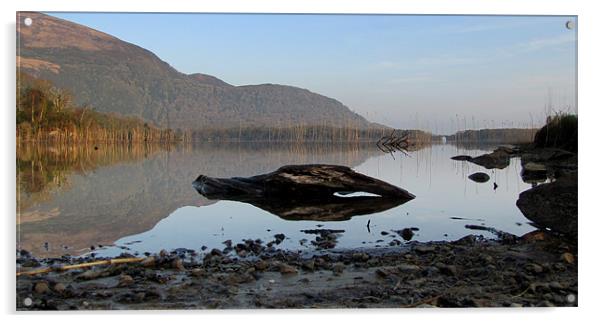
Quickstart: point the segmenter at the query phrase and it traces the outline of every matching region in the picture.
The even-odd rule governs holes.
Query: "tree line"
[[[127,117],[109,113],[101,113],[88,106],[76,106],[73,96],[68,90],[54,86],[50,81],[35,78],[25,73],[17,73],[17,101],[16,105],[17,141],[28,141],[83,142],[168,142],[177,140],[174,131],[153,126],[136,117]]]

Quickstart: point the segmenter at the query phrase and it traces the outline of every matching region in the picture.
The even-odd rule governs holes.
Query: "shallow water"
[[[509,167],[502,170],[491,170],[463,161],[453,161],[450,157],[461,154],[474,156],[489,152],[491,147],[478,149],[444,145],[429,146],[405,155],[398,153],[393,156],[381,152],[372,145],[276,145],[240,143],[236,144],[160,147],[104,146],[94,147],[27,147],[18,149],[18,246],[40,256],[79,255],[89,253],[92,245],[99,256],[114,256],[125,251],[131,253],[156,252],[162,249],[188,248],[198,250],[203,246],[223,248],[223,241],[230,239],[235,243],[248,238],[272,241],[275,234],[282,233],[287,237],[279,247],[304,250],[310,248],[315,235],[305,234],[300,230],[322,228],[346,230],[338,239],[337,248],[349,248],[387,246],[393,239],[405,241],[393,231],[411,227],[418,228],[412,240],[424,241],[457,239],[471,233],[492,237],[490,232],[468,230],[465,225],[482,225],[519,235],[534,230],[515,205],[519,193],[532,186],[520,179],[520,159],[512,159]],[[282,218],[249,204],[231,201],[211,201],[198,194],[190,184],[200,174],[217,177],[251,176],[272,171],[283,165],[321,163],[346,165],[361,173],[378,178],[403,188],[416,195],[415,199],[401,205],[378,213],[354,216],[345,221],[307,221]],[[492,176],[487,183],[475,183],[466,177],[479,170]],[[494,190],[494,181],[499,187]]]

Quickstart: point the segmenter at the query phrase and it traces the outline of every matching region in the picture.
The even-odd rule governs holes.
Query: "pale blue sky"
[[[178,14],[52,13],[52,15],[94,28],[150,50],[181,72],[210,74],[234,85],[273,83],[297,86],[334,98],[371,120],[401,128],[420,128],[447,134],[459,128],[517,126],[540,125],[544,118],[544,107],[549,98],[556,109],[576,109],[576,28],[570,30],[565,27],[567,20],[577,21],[574,17],[492,16],[331,15]]]

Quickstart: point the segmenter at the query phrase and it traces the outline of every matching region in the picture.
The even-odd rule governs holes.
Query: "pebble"
[[[355,253],[352,255],[352,259],[355,261],[366,261],[371,257],[366,253]]]
[[[203,270],[199,268],[195,268],[190,271],[192,272],[190,272],[192,276],[196,277],[200,277],[204,274],[204,270]]]
[[[512,303],[508,306],[511,307],[523,307],[523,305],[519,303]]]
[[[62,283],[57,283],[56,285],[55,283],[54,289],[57,293],[61,294],[66,290],[66,286]]]
[[[414,249],[417,253],[422,254],[433,252],[435,251],[435,247],[434,246],[420,245],[418,247],[417,245]]]
[[[574,255],[568,252],[566,252],[561,255],[561,260],[569,264],[574,264],[575,260]]]
[[[119,287],[123,287],[131,285],[134,283],[134,280],[130,275],[124,274],[120,276],[118,285]]]
[[[307,270],[312,271],[315,269],[315,261],[312,259],[305,261],[302,264],[302,268]]]
[[[43,282],[37,282],[34,287],[34,289],[35,293],[40,294],[44,294],[50,291],[48,284],[49,283]]]
[[[332,268],[332,271],[336,274],[340,274],[344,271],[345,267],[345,265],[343,263],[339,262],[335,264],[334,264]]]
[[[145,258],[141,263],[142,266],[148,268],[154,267],[156,262],[155,259],[155,257],[151,256],[146,258]]]
[[[268,264],[267,262],[263,260],[260,260],[256,262],[254,266],[256,270],[262,271],[266,270],[268,266]]]
[[[420,271],[421,269],[421,267],[411,264],[402,264],[398,266],[397,267],[400,272],[409,272]]]
[[[280,273],[283,274],[295,274],[297,273],[297,269],[294,267],[287,264],[281,263],[279,266]]]
[[[183,262],[179,257],[172,262],[172,267],[180,271],[185,271],[185,268]]]
[[[539,265],[532,263],[530,265],[529,263],[526,267],[527,270],[538,274],[543,272],[543,267]]]

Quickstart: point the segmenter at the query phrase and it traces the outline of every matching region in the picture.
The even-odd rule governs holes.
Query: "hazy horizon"
[[[576,112],[576,64],[577,18],[573,16],[458,16],[406,15],[299,15],[277,14],[183,14],[99,13],[48,13],[54,16],[96,29],[149,50],[181,72],[210,74],[234,85],[272,83],[296,86],[336,99],[369,120],[397,128],[427,130],[439,134],[449,134],[462,129],[539,126],[544,122],[546,104],[557,110]],[[565,26],[569,19],[575,24],[571,30]]]

